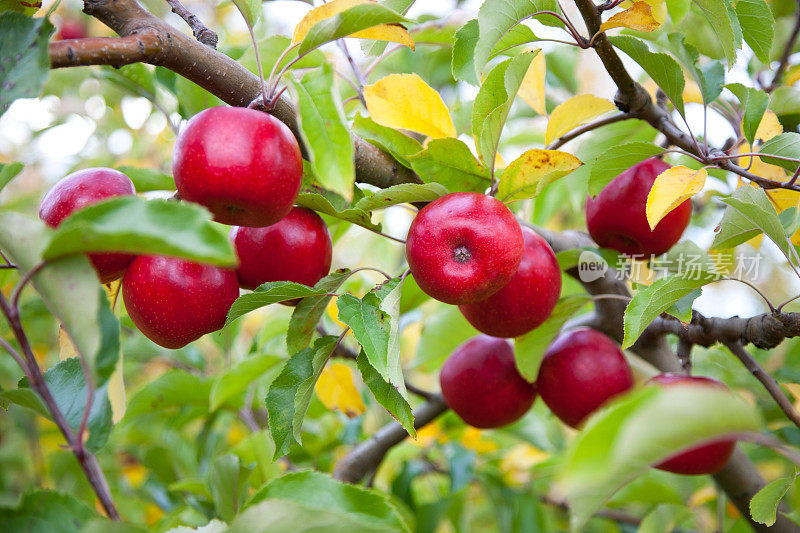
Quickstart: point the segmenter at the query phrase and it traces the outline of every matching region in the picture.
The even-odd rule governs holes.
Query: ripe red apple
[[[520,263],[523,250],[523,240],[521,228],[511,211],[501,202],[487,195],[468,192],[458,192],[442,196],[421,209],[411,224],[406,243],[406,254],[411,272],[421,289],[430,296],[443,302],[456,305],[476,302],[484,300],[502,288],[511,279]]]
[[[182,199],[204,205],[213,213],[216,221],[231,225],[261,227],[276,223],[290,212],[301,185],[302,161],[298,144],[288,127],[277,119],[265,113],[251,109],[220,106],[202,111],[189,120],[179,133],[175,145],[173,159],[173,172],[178,193]]]
[[[57,227],[72,212],[110,197],[136,194],[134,185],[126,175],[112,168],[96,167],[77,171],[65,177],[58,182],[46,193],[39,210],[39,216],[49,227]],[[116,253],[94,253],[88,255],[102,283],[108,283],[121,277],[136,255]]]
[[[273,281],[291,281],[312,286],[329,272],[332,256],[332,241],[326,224],[318,214],[306,208],[295,207],[285,218],[273,225],[261,228],[233,226],[230,235],[240,261],[240,265],[236,272],[241,288],[254,289],[263,283]]]
[[[75,19],[65,19],[59,26],[58,31],[54,39],[55,40],[82,39],[88,37],[87,26],[81,20]]]
[[[689,475],[715,474],[724,468],[734,451],[736,443],[736,439],[721,439],[707,444],[693,447],[666,460],[657,465],[656,468],[678,474]],[[701,376],[690,376],[682,374],[669,373],[655,376],[649,382],[663,386],[669,386],[677,384],[695,384],[699,386],[727,389],[725,384],[715,379]]]
[[[160,256],[139,256],[131,263],[122,281],[123,299],[129,316],[140,331],[152,341],[166,348],[177,349],[223,326],[229,309],[239,293],[235,271],[204,264],[200,264],[177,258]]]
[[[441,390],[447,405],[469,425],[479,428],[495,428],[507,425],[521,418],[530,408],[536,398],[536,387],[521,376],[516,367],[512,345],[508,340],[481,335],[467,341],[454,350],[445,362],[440,373]]]
[[[530,228],[523,227],[524,248],[521,263],[510,281],[502,288],[487,299],[476,303],[460,305],[459,309],[468,321],[481,332],[496,337],[516,337],[534,329],[549,317],[559,298],[561,287],[561,272],[554,253],[546,241]]]
[[[537,378],[537,388],[544,402],[557,417],[569,426],[576,428],[591,414],[613,397],[631,389],[634,383],[631,370],[617,344],[604,334],[589,328],[578,328],[560,334],[550,345],[544,355]]]
[[[588,231],[595,242],[600,246],[614,249],[624,254],[636,257],[662,254],[676,244],[689,224],[692,208],[690,200],[686,200],[668,214],[651,231],[646,216],[646,203],[648,195],[657,176],[671,166],[657,158],[651,158],[632,167],[614,178],[595,199],[588,197],[585,205]]]

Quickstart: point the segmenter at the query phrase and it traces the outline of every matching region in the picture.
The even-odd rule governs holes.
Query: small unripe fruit
[[[447,405],[468,424],[477,428],[495,428],[507,425],[521,418],[530,408],[536,398],[536,387],[521,376],[516,367],[512,344],[506,340],[482,335],[473,338],[460,345],[447,359],[440,372],[440,380],[442,393]]]
[[[63,178],[49,190],[42,201],[39,211],[40,218],[50,227],[56,227],[73,212],[111,197],[137,194],[133,184],[125,174],[111,168],[95,167],[77,171]],[[127,267],[135,257],[134,255],[118,253],[93,253],[88,255],[102,283],[108,283],[122,277]]]
[[[549,317],[559,298],[561,287],[561,272],[554,253],[546,241],[530,228],[523,227],[524,248],[521,263],[510,281],[497,292],[485,300],[476,303],[460,305],[459,309],[471,325],[483,333],[496,337],[515,337],[533,330]]]
[[[411,224],[406,243],[406,254],[411,272],[421,289],[431,297],[443,302],[456,305],[472,303],[484,300],[499,290],[511,279],[520,263],[523,250],[523,240],[521,228],[513,214],[503,203],[487,195],[467,192],[458,192],[442,196],[421,209]]]
[[[232,225],[261,227],[276,223],[290,212],[301,185],[302,175],[302,162],[299,145],[288,127],[271,115],[251,109],[220,106],[202,111],[189,120],[181,130],[175,144],[173,160],[173,170],[176,186],[181,199],[204,205],[214,214],[215,221]]]
[[[632,167],[619,175],[606,186],[596,198],[587,197],[586,206],[586,219],[588,231],[595,242],[602,247],[612,248],[622,253],[635,257],[639,257],[663,254],[678,242],[690,221],[692,208],[690,200],[686,200],[670,212],[651,230],[646,217],[646,204],[648,195],[658,175],[671,167],[660,159],[651,158]]]
[[[332,256],[332,242],[327,226],[320,216],[312,210],[296,207],[284,218],[273,225],[262,228],[242,227],[234,226],[229,234],[241,263],[236,272],[241,288],[254,289],[265,282],[280,281],[291,281],[312,286],[329,272]]]
[[[74,19],[66,19],[59,25],[57,33],[54,38],[54,40],[82,39],[88,37],[87,25],[80,20]]]
[[[122,284],[123,298],[128,315],[140,331],[152,341],[166,348],[177,349],[205,335],[221,328],[224,324],[228,311],[240,292],[234,271],[177,258],[160,256],[138,256],[126,271]]]
[[[537,388],[542,399],[554,414],[567,425],[577,428],[594,412],[614,397],[631,389],[634,383],[630,367],[616,343],[604,334],[589,328],[578,328],[560,334],[550,345],[544,355],[537,378]]]
[[[722,439],[703,445],[692,447],[658,464],[656,468],[678,474],[689,475],[715,474],[724,468],[734,451],[736,443],[736,439]],[[680,374],[668,373],[653,377],[649,382],[662,386],[669,386],[677,384],[692,384],[704,387],[712,387],[728,389],[723,383],[715,379],[701,376],[691,376]]]

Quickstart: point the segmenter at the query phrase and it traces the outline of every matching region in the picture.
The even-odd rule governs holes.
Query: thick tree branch
[[[162,44],[158,34],[149,30],[145,30],[139,33],[117,38],[109,38],[101,37],[55,41],[49,44],[49,50],[52,68],[57,68],[90,65],[110,65],[118,67],[139,62],[144,62],[153,57],[161,50]]]

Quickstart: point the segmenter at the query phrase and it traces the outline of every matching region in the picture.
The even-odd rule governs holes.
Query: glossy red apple
[[[53,40],[81,39],[88,37],[87,25],[80,20],[74,19],[65,19],[59,26],[58,31]]]
[[[458,192],[442,196],[421,209],[411,224],[406,243],[406,254],[411,272],[421,289],[430,296],[443,302],[456,305],[472,303],[484,300],[502,288],[511,279],[520,263],[523,250],[523,240],[521,228],[513,214],[503,203],[487,195],[467,192]]]
[[[529,410],[536,397],[536,387],[521,376],[516,367],[512,344],[507,340],[481,335],[467,341],[454,350],[445,362],[440,373],[441,390],[447,405],[469,425],[479,428],[495,428],[507,425],[519,419]]]
[[[721,439],[710,443],[690,448],[655,466],[659,469],[679,474],[690,475],[715,474],[724,468],[734,451],[736,444],[736,439]],[[655,376],[649,382],[663,386],[669,386],[677,384],[695,384],[699,386],[727,389],[725,384],[715,379],[701,376],[690,376],[682,374],[668,373]]]
[[[549,317],[559,298],[561,287],[561,272],[554,253],[546,241],[530,228],[523,227],[524,248],[521,263],[510,281],[502,288],[487,299],[476,303],[460,305],[459,309],[468,321],[481,332],[496,337],[515,337],[533,330]]]
[[[302,160],[298,144],[288,127],[271,115],[251,109],[220,106],[202,111],[189,120],[181,130],[175,144],[173,159],[173,172],[179,196],[184,200],[202,204],[213,213],[216,221],[232,225],[261,227],[276,223],[290,212],[299,190],[302,176]]]
[[[110,168],[96,167],[77,171],[65,177],[55,184],[46,194],[39,209],[39,216],[49,227],[57,227],[72,212],[111,197],[136,194],[133,183],[125,174]],[[94,253],[88,255],[102,283],[108,283],[120,278],[135,256],[121,253]]]
[[[575,428],[579,427],[587,417],[614,397],[632,388],[634,383],[631,370],[617,344],[604,334],[589,328],[577,328],[561,334],[552,342],[545,353],[538,373],[537,386],[540,396],[553,413],[566,424]]]
[[[585,205],[588,231],[595,242],[602,247],[612,248],[624,254],[636,257],[662,254],[676,244],[689,224],[692,210],[691,201],[687,200],[667,214],[651,231],[646,216],[646,201],[656,177],[671,166],[658,158],[651,158],[632,167],[614,178],[595,199],[588,197]]]
[[[312,286],[329,272],[332,256],[332,241],[326,224],[318,214],[306,208],[295,207],[285,218],[273,225],[261,228],[244,227],[234,226],[229,234],[240,261],[240,265],[236,272],[241,288],[254,289],[265,282],[278,281],[291,281]]]
[[[139,256],[131,264],[125,274],[122,284],[123,298],[127,312],[138,329],[152,341],[164,347],[174,349],[182,347],[206,334],[220,329],[224,324],[228,311],[240,292],[234,271],[210,265],[200,264],[177,258],[160,256]]]

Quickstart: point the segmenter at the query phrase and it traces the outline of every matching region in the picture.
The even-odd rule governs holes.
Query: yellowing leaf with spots
[[[397,129],[405,129],[421,133],[432,138],[457,137],[457,133],[450,114],[440,95],[416,74],[391,74],[373,84],[364,87],[364,95],[371,118],[381,125]]]
[[[341,12],[358,5],[369,4],[377,4],[376,0],[334,0],[309,11],[297,25],[292,36],[292,44],[301,43],[311,28],[320,21],[333,17]],[[415,43],[409,32],[399,24],[381,24],[351,34],[349,37],[395,42],[409,47],[414,51]]]
[[[695,170],[682,166],[675,166],[661,173],[656,179],[648,196],[646,206],[646,216],[651,229],[655,227],[661,219],[683,202],[698,192],[703,188],[708,174],[705,169]]]
[[[536,197],[550,183],[570,173],[582,165],[581,161],[571,154],[562,151],[552,150],[531,149],[525,152],[518,158],[508,165],[499,180],[498,197],[501,201],[508,202]]]
[[[601,115],[616,109],[616,107],[611,101],[587,94],[575,96],[555,108],[552,113],[546,129],[546,144],[549,144],[571,130]]]
[[[333,363],[326,367],[322,372],[315,386],[315,390],[320,400],[328,409],[341,411],[351,418],[361,415],[366,411],[366,407],[353,382],[353,372],[347,365],[340,363]]]
[[[623,27],[643,32],[651,32],[659,28],[661,24],[655,19],[650,5],[643,1],[637,1],[629,8],[621,12],[615,14],[600,26],[600,31],[605,31],[610,29]]]
[[[660,24],[664,22],[668,13],[667,8],[666,0],[638,0],[642,1],[650,6],[653,18]],[[619,5],[624,9],[628,9],[634,5],[634,2],[630,0],[626,0]]]
[[[534,57],[523,79],[522,83],[517,95],[540,115],[546,115],[545,98],[546,59],[544,53],[538,53]]]
[[[761,141],[765,141],[783,133],[783,127],[779,121],[778,118],[774,112],[770,110],[766,110],[760,122],[756,132],[755,138]]]

